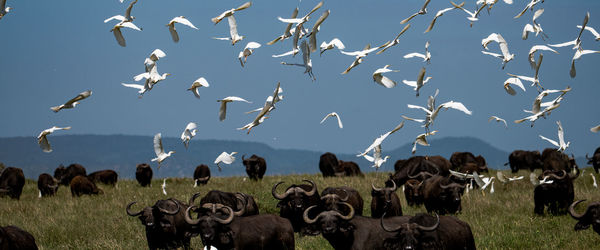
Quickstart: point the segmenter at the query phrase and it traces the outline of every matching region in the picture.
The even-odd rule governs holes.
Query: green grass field
[[[370,173],[364,178],[331,178],[325,179],[318,175],[266,176],[261,182],[253,182],[242,177],[212,178],[208,185],[194,188],[191,178],[166,180],[168,196],[162,195],[161,188],[162,180],[154,180],[150,188],[141,188],[135,180],[120,180],[116,188],[100,185],[104,191],[103,195],[72,198],[68,188],[61,186],[56,197],[38,198],[38,191],[35,181],[27,180],[20,201],[0,197],[0,225],[15,225],[32,233],[40,249],[143,249],[147,248],[143,227],[137,218],[128,216],[125,211],[126,205],[133,200],[144,206],[153,205],[156,200],[172,197],[186,202],[196,192],[205,193],[210,190],[239,191],[253,195],[260,207],[260,212],[278,214],[277,201],[271,196],[271,187],[279,181],[284,181],[288,184],[301,182],[302,179],[310,179],[315,181],[320,191],[329,186],[351,186],[359,191],[365,202],[363,214],[370,215],[370,190],[372,181],[381,186],[388,173]],[[526,175],[524,180],[504,185],[496,181],[494,187],[496,193],[483,195],[479,190],[474,190],[463,196],[463,212],[457,216],[471,225],[478,249],[597,249],[600,244],[600,237],[590,229],[578,232],[573,230],[576,221],[569,216],[537,216],[533,214],[533,186],[528,180],[528,172],[522,171],[518,175]],[[600,200],[600,191],[592,187],[591,169],[587,169],[583,175],[575,181],[575,193],[576,199]],[[321,237],[301,237],[296,234],[296,249],[331,249],[327,241]],[[399,188],[397,192],[402,201],[404,215],[413,215],[420,212],[426,212],[424,207],[407,207],[403,194]],[[200,249],[202,245],[199,236],[192,239],[192,248]],[[577,211],[582,212],[585,206],[578,207]],[[513,176],[506,170],[505,175]],[[489,173],[495,175],[495,171]]]

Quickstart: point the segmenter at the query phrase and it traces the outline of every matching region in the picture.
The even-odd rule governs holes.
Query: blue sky
[[[545,41],[532,35],[526,40],[520,39],[523,26],[531,21],[532,11],[517,19],[512,18],[523,9],[527,2],[516,0],[511,6],[499,1],[489,14],[485,10],[471,28],[464,12],[455,10],[440,17],[431,33],[423,33],[437,11],[450,6],[448,1],[431,1],[427,14],[413,18],[410,29],[400,38],[400,44],[379,55],[371,54],[347,75],[340,74],[354,59],[335,50],[328,51],[321,57],[316,53],[312,55],[314,73],[318,81],[312,82],[301,68],[281,65],[280,61],[301,63],[301,57],[275,58],[270,56],[291,50],[291,39],[270,46],[265,44],[282,33],[285,26],[277,17],[288,17],[296,6],[300,7],[299,16],[306,14],[319,1],[254,1],[251,8],[236,13],[239,33],[246,38],[233,47],[229,42],[214,40],[210,37],[228,36],[227,21],[215,25],[209,20],[225,10],[241,5],[245,1],[140,1],[133,8],[134,21],[143,31],[123,30],[128,47],[120,47],[109,31],[115,23],[105,24],[103,19],[123,13],[128,4],[117,1],[8,1],[7,5],[15,8],[0,21],[1,40],[0,73],[1,137],[36,136],[42,130],[52,126],[73,126],[72,130],[57,134],[127,134],[152,136],[160,131],[164,137],[178,137],[190,120],[199,123],[199,133],[194,139],[219,139],[263,142],[275,147],[351,153],[363,150],[377,137],[396,126],[402,120],[401,115],[421,118],[423,112],[406,108],[407,104],[425,105],[427,97],[439,89],[438,103],[452,100],[461,102],[474,113],[470,116],[454,110],[442,111],[432,128],[439,131],[433,138],[452,136],[471,136],[480,138],[503,150],[526,149],[542,149],[552,145],[538,138],[540,134],[556,140],[556,121],[561,121],[571,146],[566,152],[581,155],[592,152],[598,145],[600,135],[589,132],[589,128],[600,124],[598,72],[600,54],[587,55],[576,62],[577,78],[569,78],[569,67],[574,51],[569,48],[558,48],[559,54],[545,52],[540,77],[543,86],[552,89],[573,88],[562,103],[547,119],[538,120],[532,129],[528,123],[516,124],[511,121],[525,117],[524,109],[530,109],[537,92],[525,82],[527,91],[511,96],[505,93],[501,84],[509,77],[505,74],[534,75],[527,61],[527,52],[532,45],[560,43],[575,39],[585,13],[590,12],[589,26],[600,28],[600,1],[548,1],[535,7],[546,9],[538,21],[550,38]],[[376,46],[394,38],[403,27],[399,22],[419,9],[424,1],[387,1],[326,1],[321,9],[314,13],[308,27],[328,8],[331,12],[318,34],[318,43],[337,37],[344,42],[347,51],[360,50],[367,44]],[[173,74],[139,100],[135,90],[123,87],[120,83],[133,83],[132,76],[143,72],[143,60],[157,47],[168,55],[157,63],[159,71]],[[248,135],[235,129],[252,121],[254,116],[243,113],[262,105],[267,95],[271,94],[277,82],[281,82],[285,98],[267,120]],[[481,53],[481,40],[491,33],[502,33],[515,57],[502,71],[500,60]],[[383,150],[391,150],[412,140],[425,130],[415,123],[407,123],[405,127],[384,142]],[[372,72],[387,64],[400,71],[386,75],[400,84],[388,90],[372,81]],[[92,96],[75,109],[54,113],[48,108],[60,104],[87,89],[93,90]],[[172,42],[166,24],[172,17],[186,16],[199,30],[177,26],[181,40],[177,44]],[[433,79],[421,89],[421,96],[417,98],[411,88],[400,83],[403,79],[414,80],[423,65]],[[230,104],[226,121],[218,121],[218,99],[232,95],[254,102]],[[250,40],[263,44],[249,59],[244,69],[238,64],[237,55]],[[401,58],[409,52],[422,52],[427,41],[431,43],[431,64],[427,65],[419,60]],[[185,90],[200,76],[207,78],[211,86],[201,90],[201,100]],[[585,49],[600,50],[600,45],[589,32],[583,32],[582,45]],[[333,120],[318,124],[326,114],[334,111],[340,114],[345,128],[339,129]],[[508,129],[486,120],[493,114],[509,121]],[[475,9],[475,0],[465,3],[467,9]],[[499,52],[497,44],[491,44],[490,51]]]

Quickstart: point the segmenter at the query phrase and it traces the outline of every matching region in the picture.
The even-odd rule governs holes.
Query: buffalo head
[[[340,203],[348,208],[348,214],[344,215],[340,211],[330,210],[324,211],[320,213],[314,218],[309,218],[309,214],[311,209],[312,209],[318,206],[314,205],[306,209],[303,214],[303,220],[308,224],[313,224],[317,223],[318,229],[321,233],[326,234],[332,234],[338,231],[343,232],[349,231],[354,229],[352,225],[347,222],[352,219],[354,215],[354,208],[349,204],[345,202]]]

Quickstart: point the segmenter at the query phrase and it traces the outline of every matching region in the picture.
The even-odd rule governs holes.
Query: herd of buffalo
[[[279,215],[259,214],[259,206],[251,195],[240,192],[235,193],[213,190],[203,195],[196,192],[187,203],[173,198],[158,201],[151,206],[140,207],[134,200],[126,206],[126,214],[139,218],[144,228],[149,249],[190,248],[190,239],[199,235],[204,245],[224,249],[295,249],[294,232],[307,236],[322,235],[336,249],[475,249],[474,239],[469,224],[446,214],[455,214],[461,212],[461,197],[467,185],[478,186],[472,181],[482,172],[488,171],[484,156],[476,156],[469,152],[454,152],[449,160],[441,156],[416,156],[395,162],[394,173],[390,174],[383,187],[371,186],[371,215],[363,215],[364,200],[356,189],[346,186],[325,188],[319,193],[315,182],[310,180],[280,188],[284,182],[275,183],[272,188],[272,197],[278,201]],[[531,170],[542,169],[542,174],[536,177],[540,182],[534,189],[534,213],[558,215],[569,213],[576,221],[575,230],[582,230],[591,227],[600,235],[600,202],[591,202],[582,214],[575,212],[575,207],[584,200],[574,201],[573,180],[581,174],[574,158],[549,147],[542,152],[517,150],[511,153],[507,163],[513,172],[523,169]],[[70,186],[72,196],[104,193],[95,183],[116,185],[118,176],[114,170],[103,170],[87,174],[85,168],[78,164],[72,164],[65,168],[61,164],[52,175],[45,173],[38,177],[39,196],[53,196],[60,185]],[[320,157],[319,168],[324,177],[363,176],[357,163],[338,160],[333,153],[325,153]],[[31,234],[15,226],[0,227],[0,249],[37,249],[35,240]],[[13,167],[5,167],[0,174],[0,195],[19,200],[25,181],[23,170]],[[267,169],[265,158],[254,155],[242,159],[250,180],[261,180]],[[408,206],[425,206],[427,214],[422,213],[411,216],[403,215],[400,199],[395,190],[402,186]],[[153,173],[149,164],[137,164],[135,176],[141,187],[150,186]],[[196,167],[193,177],[196,186],[206,184],[210,179],[210,168],[203,164]],[[600,147],[588,161],[598,173],[600,166]]]

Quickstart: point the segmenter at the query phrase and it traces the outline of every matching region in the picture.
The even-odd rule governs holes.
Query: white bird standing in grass
[[[167,195],[166,188],[166,182],[167,178],[164,178],[163,181],[162,186],[161,184],[162,191],[164,195]]]
[[[506,92],[511,95],[516,95],[516,93],[515,89],[510,85],[512,85],[516,86],[520,88],[524,91],[526,91],[521,81],[518,77],[509,77],[503,84],[503,86]]]
[[[44,130],[38,135],[37,140],[38,138],[38,143],[44,152],[48,153],[52,152],[52,149],[50,144],[47,138],[47,135],[51,134],[56,131],[59,130],[70,130],[71,128],[70,126],[66,127],[60,127],[54,126],[52,127]]]
[[[390,135],[394,133],[400,129],[404,126],[404,121],[402,121],[402,122],[395,127],[395,128],[388,132],[375,139],[373,143],[363,152],[357,155],[357,157],[360,157],[365,155],[372,150],[377,147],[381,145],[384,140]]]
[[[200,88],[203,87],[208,87],[210,86],[206,79],[203,77],[201,77],[194,81],[190,88],[187,89],[187,90],[192,92],[196,98],[200,98],[199,91]]]
[[[593,182],[593,186],[594,188],[598,188],[597,182],[595,177],[593,173],[590,173],[591,178],[592,176]]]
[[[413,87],[416,92],[416,96],[418,97],[420,88],[424,86],[429,80],[433,78],[434,77],[429,76],[426,78],[425,79],[426,70],[423,66],[419,73],[416,81],[403,80],[402,82],[407,85],[411,87]]]
[[[541,135],[539,135],[540,138],[549,142],[555,146],[558,147],[558,151],[563,152],[569,147],[570,143],[571,142],[565,142],[564,137],[564,132],[560,121],[557,121],[558,129],[558,142],[555,141],[545,137]]]
[[[435,24],[437,19],[445,13],[458,7],[460,7],[464,6],[465,2],[463,2],[459,5],[457,5],[453,7],[443,9],[438,11],[428,27],[425,31],[424,33],[426,33],[432,30]]]
[[[404,57],[402,57],[407,59],[410,58],[418,57],[423,59],[423,62],[427,62],[428,65],[430,63],[431,55],[429,51],[428,52],[429,42],[428,40],[425,45],[425,54],[423,54],[415,52],[404,55]]]
[[[492,116],[488,119],[488,123],[489,122],[493,120],[497,121],[495,122],[500,122],[504,123],[506,129],[507,127],[507,122],[503,119],[496,116]]]
[[[397,72],[400,70],[392,70],[388,68],[391,65],[386,65],[382,68],[380,68],[375,71],[372,75],[374,81],[382,86],[383,86],[387,88],[391,88],[396,87],[397,83],[389,78],[383,75],[383,73],[393,72]]]
[[[92,92],[90,89],[79,94],[75,97],[71,99],[64,104],[62,104],[58,106],[51,107],[50,109],[56,113],[57,112],[63,109],[69,109],[73,108],[80,103],[78,102],[90,96],[91,96]]]
[[[221,163],[228,164],[228,165],[233,163],[234,162],[236,158],[233,156],[238,153],[237,152],[233,152],[229,153],[225,152],[223,152],[215,159],[214,164],[215,164],[219,167],[218,168],[220,172],[222,170],[220,164]]]
[[[11,10],[13,9],[10,7],[6,7],[6,0],[0,0],[0,21],[4,15],[5,16],[9,11],[10,13],[10,9]]]
[[[187,26],[194,29],[198,30],[198,28],[196,27],[188,20],[183,16],[172,18],[166,26],[168,26],[172,39],[175,43],[179,42],[179,38],[180,39],[175,27],[175,23],[179,23]]]
[[[542,39],[544,40],[549,37],[544,33],[542,28],[541,25],[536,22],[536,19],[543,14],[544,10],[545,9],[538,9],[534,14],[532,20],[533,25],[531,24],[526,24],[523,29],[522,38],[525,41],[528,37],[528,33],[531,32],[535,32],[535,33],[536,38],[540,32],[542,35]]]
[[[346,74],[353,68],[357,66],[361,63],[362,63],[364,57],[365,57],[370,53],[388,45],[390,43],[388,40],[388,42],[378,47],[372,48],[371,48],[369,43],[363,50],[351,52],[339,51],[343,54],[356,57],[355,58],[355,59],[349,67],[344,71],[340,74]]]
[[[598,133],[596,132],[600,131],[600,125],[590,128],[590,131],[594,133]]]
[[[262,45],[256,42],[249,42],[242,51],[239,52],[238,58],[240,62],[242,67],[244,67],[245,62],[246,64],[247,57],[253,54],[254,49],[260,48],[261,46]],[[242,59],[243,57],[243,61]]]
[[[229,96],[222,99],[216,101],[218,102],[221,102],[219,112],[219,117],[220,121],[222,121],[226,119],[227,105],[227,103],[231,102],[238,101],[249,103],[252,103],[242,98],[235,96]]]
[[[485,50],[488,50],[487,46],[489,43],[493,41],[498,43],[502,54],[499,54],[486,51],[481,51],[484,54],[493,56],[502,59],[503,61],[502,69],[504,69],[506,64],[513,59],[514,59],[515,55],[514,54],[510,54],[507,43],[503,37],[499,34],[493,33],[486,38],[482,39],[482,46],[483,46]]]
[[[326,51],[331,49],[336,48],[339,50],[341,50],[345,49],[345,47],[341,40],[337,39],[339,38],[334,38],[328,43],[324,41],[323,41],[320,46],[320,55],[321,55]]]
[[[161,137],[161,133],[157,133],[154,137],[153,143],[154,145],[154,149],[156,156],[157,157],[150,160],[153,161],[157,161],[158,163],[158,169],[160,169],[161,164],[164,160],[172,155],[176,151],[170,151],[167,153],[165,153],[162,143]]]
[[[332,112],[328,114],[321,120],[320,124],[322,124],[326,119],[330,117],[334,117],[337,118],[338,125],[341,130],[343,127],[343,125],[339,115],[335,112]]]
[[[193,122],[191,122],[187,124],[185,129],[184,130],[181,135],[181,139],[183,142],[186,149],[188,148],[190,140],[196,135],[197,131],[197,124]]]
[[[267,43],[267,45],[271,45],[279,41],[282,41],[292,36],[291,28],[293,24],[294,23],[288,23],[286,26],[286,27],[283,34],[271,41]],[[299,10],[298,7],[296,7],[293,12],[291,18],[296,18]]]
[[[427,13],[427,9],[426,8],[429,3],[432,0],[425,0],[425,2],[424,4],[419,11],[413,14],[407,18],[401,21],[400,24],[404,24],[411,20],[413,18],[417,16],[418,15],[423,15]]]
[[[383,46],[381,50],[376,53],[378,55],[382,53],[388,49],[400,43],[399,37],[409,29],[411,25],[409,24],[407,24],[396,37],[392,40],[387,42],[385,46]]]

